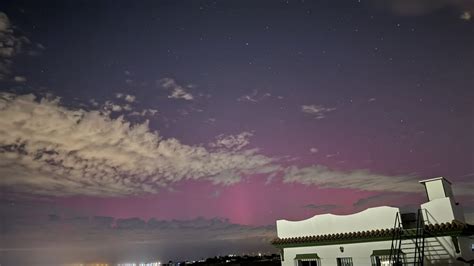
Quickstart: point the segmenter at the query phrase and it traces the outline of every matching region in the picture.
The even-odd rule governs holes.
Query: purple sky
[[[268,242],[275,234],[275,220],[280,219],[304,219],[320,213],[349,214],[374,206],[390,205],[412,210],[424,200],[423,187],[416,181],[442,175],[453,182],[457,199],[464,206],[469,220],[474,220],[474,142],[474,26],[472,18],[474,7],[470,1],[379,0],[375,1],[223,1],[47,1],[2,1],[0,6],[0,213],[3,222],[0,249],[5,264],[22,259],[24,264],[102,260],[109,261],[188,259],[231,253],[274,251]]]

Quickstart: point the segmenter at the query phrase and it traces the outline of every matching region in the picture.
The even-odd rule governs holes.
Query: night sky
[[[275,0],[157,1],[1,1],[0,6],[0,216],[0,263],[7,265],[80,261],[184,260],[232,253],[275,252],[268,242],[276,235],[276,219],[302,220],[321,213],[350,214],[373,206],[388,205],[412,211],[425,200],[424,189],[417,181],[426,178],[444,176],[453,182],[457,200],[464,206],[468,220],[474,221],[474,20],[474,2],[470,0],[347,0],[343,1]]]

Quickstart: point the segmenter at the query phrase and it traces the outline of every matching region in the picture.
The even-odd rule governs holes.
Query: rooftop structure
[[[385,206],[370,208],[358,213],[347,215],[324,214],[300,221],[277,220],[277,238],[271,243],[281,250],[282,266],[357,265],[465,265],[474,262],[473,242],[474,226],[466,223],[461,206],[455,201],[450,182],[442,177],[419,181],[425,186],[428,201],[422,204],[417,213],[401,213],[398,208]]]

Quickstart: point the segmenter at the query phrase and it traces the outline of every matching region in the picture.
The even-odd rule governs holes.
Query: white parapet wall
[[[354,232],[381,229],[386,229],[393,228],[396,215],[399,210],[398,208],[383,206],[381,207],[371,208],[358,213],[347,215],[339,215],[329,214],[317,215],[305,220],[299,221],[277,220],[277,234],[279,238],[285,238],[305,236]]]
[[[426,224],[438,224],[451,222],[455,220],[462,222],[465,221],[463,212],[461,207],[455,204],[453,198],[446,197],[442,198],[438,198],[425,203],[420,206],[423,211],[424,219]]]

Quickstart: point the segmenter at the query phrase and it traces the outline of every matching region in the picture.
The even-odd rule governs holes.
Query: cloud
[[[89,102],[93,107],[95,107],[99,106],[99,103],[94,99],[90,99]]]
[[[158,115],[158,111],[157,109],[153,109],[149,108],[150,109],[145,109],[140,112],[136,111],[133,112],[127,115],[134,116],[140,116],[144,117],[146,116],[151,117],[156,115],[157,113]]]
[[[116,228],[121,229],[144,229],[146,226],[146,222],[139,218],[128,218],[126,219],[120,219],[116,220]]]
[[[383,191],[385,190],[403,192],[421,192],[422,190],[415,177],[409,176],[387,176],[374,174],[367,170],[356,170],[351,172],[347,172],[332,170],[326,167],[318,165],[311,166],[300,168],[293,166],[286,169],[283,179],[285,183],[299,183],[307,185],[316,185],[323,188],[348,188],[373,191]]]
[[[392,202],[399,202],[400,198],[406,197],[405,196],[405,195],[397,193],[385,193],[381,194],[378,194],[374,195],[364,198],[362,198],[353,203],[353,206],[357,208],[365,208],[375,206],[380,206],[380,203],[389,201]]]
[[[88,221],[93,228],[97,228],[101,229],[106,228],[110,228],[112,227],[114,223],[114,219],[113,217],[101,216],[95,216],[90,219],[84,220],[85,219],[80,217],[78,218],[84,221]]]
[[[210,147],[215,148],[223,148],[229,150],[237,151],[240,150],[246,146],[250,143],[249,138],[254,134],[250,132],[242,132],[242,133],[235,135],[220,135],[216,137],[216,141],[212,143],[209,144]]]
[[[23,52],[23,45],[31,43],[27,38],[16,33],[8,17],[4,12],[0,12],[0,80],[9,79],[11,75],[11,69],[13,62],[13,58],[19,54]]]
[[[303,208],[313,209],[314,210],[324,212],[329,212],[333,210],[338,208],[339,206],[332,204],[325,204],[321,205],[311,204],[306,204],[308,205],[304,205]]]
[[[0,13],[0,32],[5,32],[9,30],[10,28],[10,22],[7,15],[5,13],[1,12]]]
[[[127,94],[124,99],[126,99],[124,100],[131,103],[135,102],[136,98],[135,96],[131,95],[129,95]]]
[[[171,94],[171,95],[167,96],[170,98],[181,99],[188,100],[192,100],[194,99],[193,95],[189,93],[182,88],[174,88]]]
[[[120,93],[116,93],[115,96],[115,97],[119,99],[123,99],[128,102],[131,103],[135,102],[136,98],[135,96],[127,94]]]
[[[166,89],[170,91],[172,93],[167,97],[169,98],[178,99],[182,99],[190,101],[194,99],[194,96],[190,93],[188,92],[186,88],[177,83],[174,79],[170,78],[164,78],[158,81],[161,86]],[[188,85],[189,88],[192,85]]]
[[[204,123],[209,124],[213,124],[218,120],[216,119],[211,117],[211,118],[206,119],[204,122]]]
[[[109,101],[106,101],[103,107],[106,111],[120,112],[125,109],[121,106],[117,104],[113,103]]]
[[[15,76],[14,79],[14,81],[19,83],[23,83],[27,81],[26,77],[22,76]]]
[[[158,109],[149,108],[138,110],[130,105],[136,102],[136,96],[120,93],[116,93],[115,98],[119,99],[123,99],[126,103],[124,104],[123,102],[120,104],[107,100],[103,105],[102,103],[102,109],[104,114],[109,114],[112,112],[120,112],[126,116],[130,116],[153,117],[158,113]],[[89,100],[91,107],[98,107],[99,103],[94,99]]]
[[[442,8],[454,8],[462,12],[470,12],[474,11],[474,2],[470,0],[374,0],[373,3],[377,6],[387,9],[398,15],[415,16],[428,14]]]
[[[224,148],[212,152],[203,147],[186,145],[174,138],[164,139],[160,134],[149,129],[148,122],[132,124],[120,116],[114,120],[106,113],[98,111],[75,110],[62,106],[58,98],[47,98],[37,99],[32,95],[18,95],[3,92],[0,96],[0,174],[0,185],[14,190],[37,194],[56,195],[94,195],[111,196],[150,193],[157,193],[161,188],[182,180],[207,180],[216,184],[233,184],[248,175],[267,172],[274,159],[258,154],[256,149],[241,150],[245,142],[231,145],[232,151]]]
[[[407,192],[408,193],[419,193],[424,192],[423,188],[418,182],[422,178],[412,175],[395,175],[391,176],[373,173],[371,171],[363,169],[348,171],[333,170],[321,165],[311,165],[313,166],[301,167],[291,166],[284,169],[283,180],[286,183],[298,183],[306,185],[315,185],[324,188],[336,188],[353,189],[369,191]],[[456,182],[453,188],[455,195],[472,195],[474,192],[474,184],[471,182]]]
[[[263,94],[258,92],[260,91],[257,90],[252,90],[254,91],[250,94],[244,95],[238,98],[237,101],[254,103],[258,103],[260,101],[264,99],[273,96],[269,93],[265,93]]]
[[[326,114],[335,110],[337,109],[335,108],[331,108],[325,107],[321,105],[302,105],[301,107],[301,111],[307,114],[311,115],[317,119],[322,119],[326,117]]]
[[[211,255],[247,252],[254,250],[268,251],[273,249],[269,243],[275,236],[275,226],[254,226],[237,224],[223,218],[215,217],[204,218],[200,217],[184,220],[161,220],[152,218],[147,221],[138,217],[133,217],[118,219],[105,216],[78,216],[69,210],[70,214],[60,213],[50,213],[51,210],[57,209],[50,204],[39,204],[35,202],[20,202],[14,205],[4,201],[0,201],[0,208],[2,215],[2,240],[0,244],[0,252],[2,252],[2,264],[13,265],[28,265],[49,260],[45,265],[56,265],[62,262],[70,263],[74,260],[92,259],[98,254],[101,259],[129,261],[136,259],[144,260],[154,258],[167,259],[188,259],[206,257]],[[64,252],[70,250],[72,254],[64,256]],[[202,246],[202,239],[206,239],[206,245]],[[34,255],[38,255],[29,261],[25,261]],[[38,250],[39,255],[33,251]],[[67,213],[68,210],[61,209]]]
[[[219,135],[208,149],[202,146],[187,145],[174,138],[163,138],[159,133],[150,130],[147,121],[143,123],[131,123],[122,116],[112,119],[106,111],[74,109],[63,106],[58,98],[48,97],[37,99],[32,95],[18,95],[7,93],[0,93],[0,170],[0,186],[11,191],[32,193],[38,195],[85,195],[114,196],[157,193],[162,189],[184,180],[200,180],[225,185],[234,184],[251,175],[260,174],[273,177],[281,177],[285,183],[297,183],[325,188],[340,188],[373,191],[422,192],[421,186],[417,183],[418,177],[408,175],[390,176],[373,173],[367,170],[339,171],[319,165],[301,166],[284,166],[279,159],[268,157],[258,153],[258,149],[247,149],[252,132],[245,132],[235,135]],[[474,190],[474,183],[456,183],[453,189],[457,195],[471,195]]]
[[[317,153],[320,151],[316,148],[312,147],[311,149],[310,147],[310,153]]]

